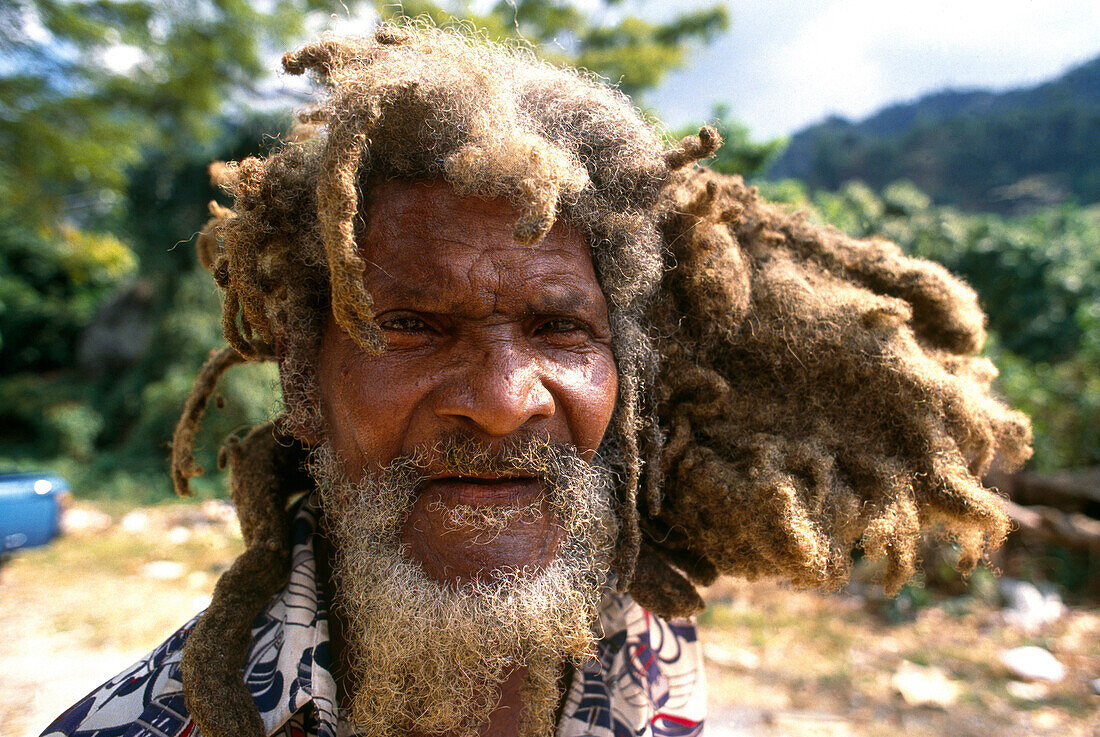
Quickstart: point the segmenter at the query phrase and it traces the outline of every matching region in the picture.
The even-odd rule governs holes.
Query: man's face
[[[540,568],[557,554],[560,532],[552,513],[508,514],[510,510],[538,507],[543,490],[538,478],[520,473],[460,475],[434,462],[433,446],[457,432],[492,449],[533,435],[574,448],[589,461],[604,436],[616,401],[617,381],[606,303],[594,272],[589,248],[582,235],[560,219],[540,243],[523,247],[512,239],[512,227],[520,213],[504,200],[458,197],[446,183],[389,181],[372,190],[365,232],[358,239],[367,268],[364,279],[388,348],[380,355],[367,355],[330,316],[323,335],[319,371],[322,407],[329,441],[345,477],[353,480],[378,471],[397,458],[419,453],[428,460],[427,479],[400,531],[409,554],[432,579],[462,581],[497,568]],[[506,521],[487,544],[483,527],[456,524],[455,508],[475,508]]]
[[[594,456],[610,421],[618,389],[606,305],[594,273],[588,247],[581,235],[560,221],[539,245],[518,246],[510,234],[518,213],[503,201],[457,197],[447,184],[389,182],[374,190],[360,250],[368,267],[364,278],[388,347],[381,355],[367,355],[330,317],[323,336],[318,377],[327,435],[312,457],[328,531],[335,548],[336,610],[344,616],[352,723],[366,734],[467,732],[491,719],[504,683],[523,683],[525,734],[551,734],[560,666],[591,654],[593,626],[615,539],[610,470]]]

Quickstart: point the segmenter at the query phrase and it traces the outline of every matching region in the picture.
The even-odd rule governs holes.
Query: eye
[[[393,349],[408,349],[425,347],[431,344],[438,334],[432,323],[415,313],[395,311],[378,317],[378,325],[382,329],[388,348]]]
[[[553,317],[542,321],[535,330],[536,334],[556,345],[563,346],[574,346],[586,342],[590,336],[590,332],[587,326],[579,320],[563,317]]]
[[[562,333],[577,330],[582,330],[583,328],[577,321],[569,318],[552,318],[542,323],[538,329],[541,332],[554,333]]]
[[[385,330],[410,333],[421,332],[429,329],[428,324],[423,320],[415,315],[399,314],[384,319],[379,322],[380,327]]]

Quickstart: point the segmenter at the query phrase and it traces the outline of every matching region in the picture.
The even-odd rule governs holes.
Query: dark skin
[[[517,244],[510,234],[520,212],[505,200],[458,197],[446,183],[393,181],[373,188],[359,245],[368,266],[364,278],[388,347],[381,355],[367,355],[330,316],[324,329],[319,363],[321,402],[330,441],[348,478],[357,478],[415,450],[430,448],[440,436],[460,429],[491,446],[532,432],[575,447],[589,461],[606,433],[617,395],[617,379],[605,300],[595,275],[589,248],[581,233],[560,219],[541,242],[527,246]],[[488,545],[476,530],[442,530],[441,511],[454,504],[519,505],[542,502],[543,488],[537,479],[514,475],[475,478],[451,476],[444,468],[427,468],[428,480],[401,532],[409,556],[436,580],[460,582],[505,567],[539,569],[556,556],[561,532],[548,506],[539,520],[514,522]],[[518,732],[523,671],[517,668],[500,687],[500,704],[481,733],[512,736]]]

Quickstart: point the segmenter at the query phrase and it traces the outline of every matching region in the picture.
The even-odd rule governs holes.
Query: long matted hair
[[[1029,456],[1030,424],[990,394],[994,368],[980,356],[984,319],[971,290],[935,264],[906,257],[889,242],[854,240],[764,202],[739,180],[689,165],[712,154],[721,141],[709,127],[667,149],[624,96],[585,76],[536,62],[528,53],[424,26],[382,25],[370,39],[325,39],[283,57],[288,73],[314,73],[329,92],[292,139],[271,155],[215,168],[214,174],[234,199],[232,209],[219,208],[198,242],[199,257],[224,291],[223,326],[229,347],[214,353],[196,380],[173,441],[173,481],[180,494],[198,471],[190,454],[195,432],[219,376],[237,362],[274,359],[279,362],[287,413],[227,447],[233,494],[249,548],[220,581],[210,607],[187,643],[183,666],[188,705],[205,737],[263,733],[240,675],[251,620],[284,581],[287,564],[285,498],[311,484],[302,471],[306,450],[298,441],[320,427],[315,365],[323,321],[328,311],[367,353],[382,350],[357,244],[372,183],[391,177],[446,180],[460,194],[507,198],[521,211],[512,235],[522,243],[538,241],[561,215],[585,233],[610,311],[621,396],[602,452],[620,473],[615,502],[621,523],[615,563],[618,580],[644,606],[667,617],[690,614],[703,606],[695,587],[722,575],[782,577],[800,585],[835,586],[846,579],[854,547],[887,561],[883,584],[892,591],[914,572],[917,540],[929,528],[958,543],[967,568],[1002,540],[1009,526],[996,494],[979,481],[995,456],[1011,467]]]

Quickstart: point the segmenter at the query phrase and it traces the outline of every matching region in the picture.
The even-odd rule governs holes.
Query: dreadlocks
[[[194,469],[189,445],[218,375],[238,360],[278,360],[287,412],[227,451],[237,512],[249,523],[248,550],[227,576],[187,646],[185,688],[195,721],[205,736],[261,733],[236,669],[256,607],[277,588],[284,571],[285,496],[298,488],[303,448],[286,438],[316,436],[321,425],[315,364],[327,313],[368,353],[382,350],[358,245],[372,185],[388,178],[445,179],[458,194],[506,198],[522,213],[512,231],[518,243],[536,242],[560,215],[584,232],[609,309],[621,393],[608,436],[600,450],[620,479],[615,492],[620,534],[614,564],[619,582],[644,606],[665,617],[689,614],[703,607],[694,585],[711,583],[717,575],[780,576],[802,585],[835,585],[846,578],[854,545],[888,562],[884,585],[893,591],[913,572],[918,535],[931,526],[959,544],[967,568],[1002,539],[1009,525],[996,496],[978,481],[996,454],[1009,466],[1028,456],[1028,421],[989,396],[993,367],[979,357],[984,322],[972,292],[937,266],[905,257],[891,244],[851,240],[766,204],[738,179],[684,167],[712,154],[721,141],[709,127],[666,151],[626,98],[577,73],[537,63],[527,54],[426,27],[383,25],[369,40],[326,39],[283,57],[290,74],[312,73],[329,89],[326,103],[306,114],[294,139],[265,159],[249,158],[211,172],[234,199],[233,210],[218,209],[198,245],[200,258],[224,292],[223,331],[231,348],[213,355],[197,381],[173,440],[174,478],[182,494]]]
[[[661,268],[656,201],[670,170],[714,153],[719,138],[709,127],[666,153],[626,98],[578,74],[539,64],[520,50],[509,51],[430,28],[383,26],[371,40],[324,40],[285,56],[284,67],[294,75],[312,71],[331,89],[328,103],[302,117],[326,133],[287,146],[266,160],[246,159],[217,173],[236,201],[232,216],[220,211],[222,245],[211,259],[206,239],[202,251],[224,293],[223,317],[226,339],[242,356],[252,359],[273,354],[279,358],[288,412],[282,424],[293,435],[316,430],[320,423],[313,364],[318,349],[319,323],[328,309],[365,352],[381,350],[356,238],[363,231],[371,183],[385,178],[444,179],[461,195],[504,196],[522,211],[512,233],[521,244],[537,241],[551,228],[559,210],[583,232],[591,246],[597,275],[608,302],[622,397],[614,420],[625,482],[620,491],[619,511],[625,522],[617,567],[624,582],[630,581],[639,543],[635,497],[642,466],[639,443],[641,386],[652,383],[656,360],[642,322],[644,304],[658,282]]]
[[[293,74],[313,73],[329,90],[328,102],[301,117],[303,126],[292,141],[266,159],[250,158],[211,171],[235,201],[232,212],[212,207],[214,217],[198,244],[199,256],[224,292],[223,325],[226,341],[244,360],[278,359],[287,411],[278,423],[281,430],[297,438],[316,434],[321,424],[315,367],[322,321],[328,311],[365,352],[382,350],[356,238],[364,229],[371,184],[388,178],[445,179],[458,194],[507,198],[522,212],[512,232],[520,243],[534,243],[549,231],[560,211],[591,244],[595,270],[608,304],[621,392],[605,451],[623,481],[616,490],[620,534],[615,563],[621,587],[631,583],[640,545],[637,498],[644,453],[656,454],[656,444],[644,447],[639,437],[655,437],[656,428],[647,428],[640,403],[656,372],[656,357],[643,324],[644,306],[660,279],[661,259],[657,201],[671,171],[713,153],[720,141],[709,127],[667,152],[625,97],[579,74],[538,63],[525,51],[505,49],[432,28],[384,25],[369,40],[326,39],[284,56],[284,69]],[[218,353],[204,370],[178,426],[173,451],[176,488],[185,494],[187,478],[196,473],[188,448],[216,378],[233,360]],[[220,735],[228,722],[246,730],[252,716],[217,714],[226,703],[194,682],[188,689],[190,706],[204,735]],[[220,623],[192,635],[190,651],[211,649],[220,632],[224,641],[250,610],[233,617],[219,588],[205,618]],[[234,467],[234,489],[271,479],[250,469],[243,461]],[[219,659],[211,667],[222,669],[222,685],[232,682],[232,661]],[[241,500],[251,504],[260,496],[241,492]],[[274,503],[267,511],[278,517],[284,506]]]
[[[847,579],[853,547],[886,561],[883,587],[894,593],[914,572],[920,533],[927,528],[958,544],[964,571],[1000,543],[1010,527],[997,495],[979,483],[995,456],[1007,467],[1019,465],[1031,454],[1028,418],[990,397],[990,383],[997,373],[988,360],[975,356],[984,341],[983,318],[973,291],[935,264],[905,257],[895,245],[881,241],[857,241],[768,204],[738,178],[697,171],[677,175],[664,191],[669,211],[661,226],[669,249],[663,283],[649,311],[662,363],[654,394],[660,426],[667,434],[659,469],[648,469],[661,494],[648,497],[643,519],[652,556],[645,556],[649,586],[635,595],[663,611],[683,613],[702,607],[695,590],[669,572],[666,561],[697,583],[708,584],[719,574],[783,578],[803,586],[837,586]]]

